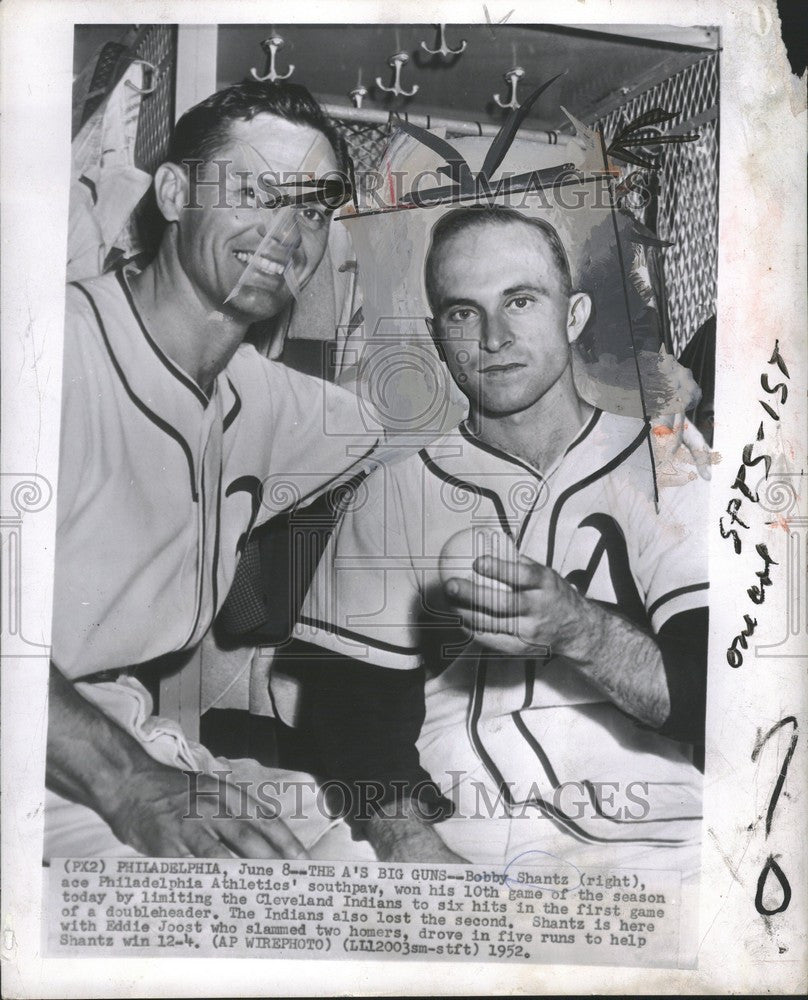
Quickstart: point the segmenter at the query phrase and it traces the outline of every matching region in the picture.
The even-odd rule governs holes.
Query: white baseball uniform
[[[418,742],[421,764],[457,807],[457,817],[480,816],[493,802],[495,819],[482,823],[453,817],[436,827],[450,846],[473,861],[505,861],[539,841],[546,849],[593,858],[604,843],[601,864],[655,853],[652,849],[694,844],[699,832],[701,780],[689,746],[654,732],[618,709],[562,657],[505,658],[484,650],[458,630],[442,598],[438,558],[447,539],[463,528],[494,527],[510,537],[525,556],[554,569],[589,598],[612,605],[637,624],[657,634],[670,618],[707,605],[706,543],[703,534],[707,484],[697,477],[682,487],[663,489],[656,510],[647,433],[642,421],[595,411],[560,458],[544,473],[473,438],[463,425],[399,464],[376,471],[360,488],[323,560],[303,608],[295,636],[364,663],[402,670],[426,665],[426,714]]]
[[[197,745],[189,744],[175,724],[151,717],[151,700],[134,678],[98,682],[93,674],[137,665],[194,646],[205,634],[228,591],[250,528],[329,484],[377,443],[379,427],[368,427],[355,395],[267,360],[250,347],[241,346],[215,382],[210,398],[162,351],[137,312],[124,271],[67,287],[52,659],[61,671],[79,684],[79,690],[137,738],[152,755],[166,763],[210,769],[213,758]],[[84,842],[88,852],[107,843],[94,812],[51,795],[49,832],[50,854],[66,851],[57,833],[96,821],[97,839],[70,838],[69,854]]]

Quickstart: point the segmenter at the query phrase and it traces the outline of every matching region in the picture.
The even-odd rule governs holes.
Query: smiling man
[[[706,545],[702,530],[707,484],[700,478],[663,491],[656,509],[645,422],[598,411],[577,395],[569,348],[590,320],[590,299],[573,288],[565,251],[553,227],[509,208],[454,208],[436,223],[425,265],[425,287],[433,315],[428,324],[439,353],[470,405],[467,421],[411,458],[373,474],[340,525],[301,613],[297,654],[312,661],[298,670],[310,699],[299,720],[317,738],[334,777],[373,784],[376,803],[359,819],[380,857],[401,860],[460,860],[501,865],[534,850],[586,866],[666,867],[690,875],[698,868],[701,775],[694,763],[694,745],[703,741],[707,624]],[[427,792],[433,780],[455,811]]]
[[[250,530],[284,507],[324,488],[353,463],[346,446],[373,445],[351,394],[268,361],[242,342],[250,324],[276,315],[311,278],[325,251],[331,212],[321,181],[347,168],[340,142],[307,90],[295,85],[245,83],[214,95],[179,119],[166,162],[155,171],[154,195],[165,225],[155,258],[141,270],[130,267],[70,286],[67,295],[47,781],[46,852],[49,856],[101,855],[137,851],[153,855],[300,855],[304,849],[282,820],[209,775],[222,766],[171,723],[151,715],[151,698],[133,674],[136,667],[150,675],[179,666],[205,635],[231,585]],[[194,804],[183,768],[201,772]]]

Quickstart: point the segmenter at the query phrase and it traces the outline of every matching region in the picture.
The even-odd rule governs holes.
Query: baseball
[[[460,578],[498,590],[512,590],[508,585],[482,575],[473,570],[473,562],[480,556],[491,556],[516,564],[519,559],[518,551],[509,536],[499,529],[482,526],[474,526],[455,533],[444,545],[439,556],[439,569],[441,581],[445,586],[450,578]]]

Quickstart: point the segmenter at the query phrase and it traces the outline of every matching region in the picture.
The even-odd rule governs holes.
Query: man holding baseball
[[[698,870],[701,780],[693,748],[702,741],[707,639],[707,548],[701,532],[708,484],[697,475],[684,485],[665,488],[655,503],[647,424],[599,411],[580,398],[573,380],[570,348],[590,319],[590,299],[572,287],[566,253],[553,227],[508,208],[471,206],[451,209],[435,226],[425,265],[430,331],[450,374],[470,402],[468,418],[456,429],[399,464],[375,472],[360,486],[315,577],[296,630],[298,663],[287,671],[304,680],[294,700],[279,669],[274,680],[282,716],[313,733],[333,778],[375,784],[374,800],[359,819],[378,855],[383,858],[501,864],[536,851],[583,865],[668,868],[688,874]]]

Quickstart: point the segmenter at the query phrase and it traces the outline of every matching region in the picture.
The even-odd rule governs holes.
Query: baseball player
[[[52,857],[137,851],[152,855],[297,855],[323,828],[298,834],[210,774],[222,766],[171,722],[153,716],[151,700],[131,668],[155,672],[178,666],[204,635],[228,591],[251,528],[327,486],[376,442],[378,431],[367,431],[351,394],[273,363],[242,343],[250,323],[276,315],[311,278],[325,250],[332,205],[283,185],[284,178],[306,178],[309,195],[320,177],[346,171],[340,144],[316,103],[302,86],[247,83],[217,93],[181,117],[166,161],[156,171],[153,194],[166,225],[155,258],[141,270],[132,267],[68,286],[67,297],[47,781],[46,853]],[[182,768],[201,772],[199,806],[203,819],[189,819],[189,784]],[[257,176],[266,171],[277,186],[273,202],[263,199]]]
[[[684,485],[663,489],[656,505],[646,423],[598,411],[580,399],[572,378],[570,348],[589,320],[590,300],[572,287],[564,249],[551,226],[507,208],[468,207],[451,210],[436,224],[425,266],[431,333],[455,382],[469,399],[469,416],[461,426],[396,466],[376,471],[358,490],[323,561],[299,618],[297,656],[274,681],[289,722],[309,727],[335,777],[381,782],[383,790],[364,817],[365,833],[381,857],[402,860],[467,860],[503,865],[527,853],[545,853],[581,865],[670,867],[691,877],[698,866],[701,779],[692,747],[703,740],[708,584],[703,526],[708,484],[696,474]],[[303,679],[303,695],[291,696],[294,674]],[[421,794],[434,781],[444,798]],[[404,791],[394,820],[387,808]]]

